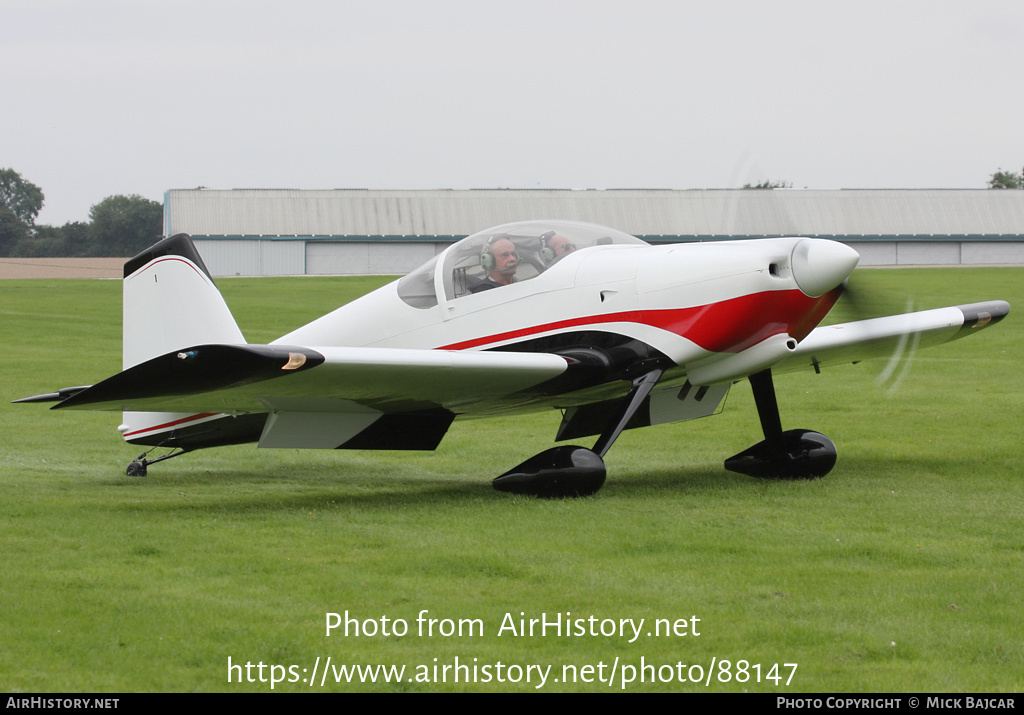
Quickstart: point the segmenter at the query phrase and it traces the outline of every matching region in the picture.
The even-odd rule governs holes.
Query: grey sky
[[[811,188],[983,188],[992,171],[1024,167],[1024,90],[1024,4],[1018,0],[805,2],[495,1],[140,1],[0,0],[0,167],[13,167],[47,194],[40,223],[87,220],[89,207],[109,195],[137,193],[160,201],[168,188],[721,188],[769,178]]]

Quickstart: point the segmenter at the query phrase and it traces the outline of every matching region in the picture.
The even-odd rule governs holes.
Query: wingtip
[[[977,329],[997,322],[1003,318],[1009,313],[1010,307],[1009,302],[998,300],[956,306],[964,314],[964,328]]]
[[[964,316],[963,325],[953,339],[964,337],[999,322],[1009,313],[1010,307],[1009,302],[998,300],[961,305],[956,307]]]

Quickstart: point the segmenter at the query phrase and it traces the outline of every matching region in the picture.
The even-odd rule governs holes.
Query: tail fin
[[[123,298],[123,369],[180,348],[201,344],[245,344],[245,340],[190,237],[185,234],[177,234],[162,240],[128,261],[124,267]]]

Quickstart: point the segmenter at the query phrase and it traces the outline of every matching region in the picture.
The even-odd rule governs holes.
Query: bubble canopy
[[[455,243],[440,254],[398,281],[398,295],[410,306],[425,309],[438,305],[440,291],[444,300],[451,300],[499,287],[506,282],[521,282],[538,276],[572,253],[602,245],[647,245],[644,241],[618,230],[594,224],[560,220],[533,220],[500,225],[471,235]]]

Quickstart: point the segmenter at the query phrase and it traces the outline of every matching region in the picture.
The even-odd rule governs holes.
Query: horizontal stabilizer
[[[72,395],[52,408],[148,411],[153,401],[225,390],[255,383],[311,368],[324,362],[323,356],[313,351],[277,346],[247,345],[207,345],[185,348],[147,361],[123,371],[89,388]]]
[[[14,403],[27,403],[50,402],[60,402],[76,394],[89,388],[90,386],[65,387],[58,391],[19,399],[11,402]]]
[[[565,373],[570,365],[566,358],[552,354],[336,347],[317,348],[246,344],[242,345],[199,345],[162,355],[128,369],[55,405],[53,409],[119,410],[179,413],[330,412],[357,412],[404,413],[443,409],[458,413],[483,411],[499,404],[507,407],[519,397],[526,403],[532,390]]]

